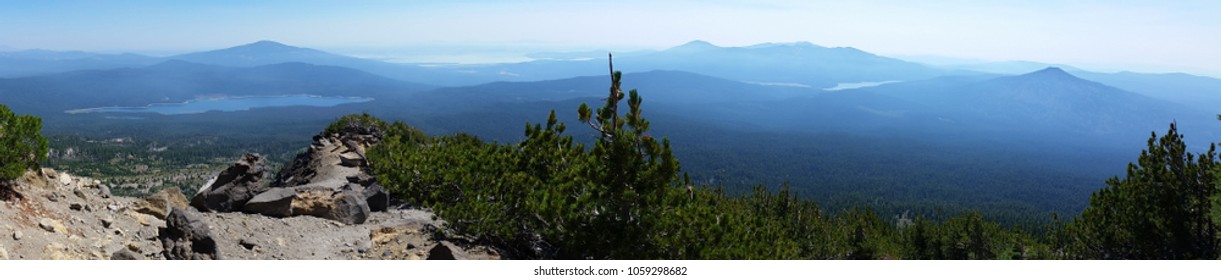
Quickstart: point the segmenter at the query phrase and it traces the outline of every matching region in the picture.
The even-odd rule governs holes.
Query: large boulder
[[[371,211],[362,193],[344,190],[333,190],[324,186],[310,185],[290,188],[274,188],[258,195],[250,200],[242,210],[247,213],[260,214],[276,217],[304,216],[313,216],[337,221],[347,224],[360,224],[366,221]]]
[[[165,220],[171,208],[185,208],[190,206],[186,198],[178,188],[167,188],[153,194],[144,200],[137,201],[133,203],[133,210],[139,213],[147,214]]]
[[[173,260],[217,260],[221,258],[216,242],[211,233],[208,226],[199,218],[198,214],[187,208],[172,208],[166,220],[166,227],[159,229],[158,238],[163,246],[163,254],[166,259]]]
[[[332,202],[325,218],[338,221],[347,224],[361,224],[366,221],[371,211],[369,206],[362,195],[350,192],[340,192],[332,197]]]
[[[265,181],[269,178],[264,157],[258,154],[251,153],[244,156],[221,173],[207,185],[201,188],[191,201],[191,205],[202,211],[208,211],[229,212],[241,210],[244,205],[254,196],[267,190]]]
[[[243,207],[242,211],[248,213],[265,215],[275,217],[287,217],[292,215],[292,204],[293,200],[296,196],[296,189],[290,188],[274,188],[257,195],[248,201]]]
[[[366,173],[361,173],[356,175],[347,177],[349,184],[345,185],[344,189],[356,191],[362,194],[370,208],[371,211],[387,211],[390,205],[396,203],[391,201],[391,197],[388,191],[375,181],[377,180],[374,177]]]

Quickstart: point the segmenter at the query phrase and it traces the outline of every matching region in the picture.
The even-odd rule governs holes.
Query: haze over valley
[[[968,5],[947,0],[906,6],[878,1],[843,2],[740,1],[629,1],[624,5],[533,0],[510,3],[466,0],[460,3],[304,2],[150,4],[134,10],[100,3],[17,4],[0,17],[0,140],[0,200],[15,206],[31,193],[55,206],[61,190],[96,189],[100,199],[77,193],[62,211],[145,211],[117,224],[144,227],[185,223],[188,218],[142,208],[166,197],[191,197],[189,211],[235,235],[263,230],[225,221],[257,215],[260,227],[280,226],[275,219],[307,215],[336,222],[338,236],[361,240],[319,244],[322,258],[422,258],[430,256],[539,259],[794,258],[833,259],[1068,259],[1217,258],[1221,247],[1221,165],[1213,151],[1221,136],[1221,60],[1215,20],[1220,5],[1117,3],[1094,0],[1060,4],[1036,2]],[[314,258],[305,251],[286,251],[268,235],[222,242],[245,258]],[[150,245],[134,241],[148,258],[221,258],[215,251],[193,251],[172,240]],[[293,220],[285,231],[330,227],[310,220]],[[426,240],[428,248],[398,248],[403,238]],[[96,238],[113,238],[108,225]],[[21,254],[42,252],[21,244]],[[121,254],[119,246],[96,254]],[[47,221],[46,232],[63,232]]]
[[[685,169],[697,181],[743,191],[758,183],[773,187],[788,183],[799,193],[838,210],[867,205],[888,211],[953,211],[976,208],[1000,209],[1012,218],[1078,212],[1105,178],[1122,174],[1122,168],[1140,150],[1147,135],[1176,121],[1197,149],[1218,138],[1220,125],[1205,108],[1221,108],[1221,79],[1183,74],[1100,73],[1053,65],[1024,73],[932,66],[877,55],[852,48],[828,48],[809,43],[766,43],[745,47],[720,47],[701,40],[662,50],[617,56],[614,64],[625,73],[625,87],[638,89],[651,107],[646,113],[655,121],[655,134],[672,139]],[[416,125],[431,134],[467,133],[507,144],[520,140],[522,124],[543,122],[547,110],[556,110],[564,122],[576,121],[574,109],[580,102],[595,103],[605,94],[606,59],[542,60],[504,64],[425,66],[365,60],[267,40],[228,48],[163,57],[130,54],[118,57],[80,52],[9,52],[3,57],[23,59],[27,70],[61,71],[54,73],[8,71],[0,82],[0,101],[15,111],[43,116],[46,133],[54,139],[83,139],[52,142],[52,150],[74,150],[88,158],[52,162],[68,165],[103,160],[114,155],[92,154],[79,142],[128,137],[138,145],[163,148],[160,153],[220,142],[258,142],[261,147],[247,147],[209,155],[223,158],[249,151],[288,157],[317,127],[344,114],[363,112]],[[139,184],[164,184],[164,177],[123,181]],[[593,141],[595,134],[577,131],[578,141]],[[102,172],[87,175],[111,179]],[[183,167],[163,166],[169,172]]]

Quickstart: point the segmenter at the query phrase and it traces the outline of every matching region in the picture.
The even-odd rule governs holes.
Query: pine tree
[[[48,148],[48,141],[40,134],[41,128],[41,118],[27,115],[16,115],[5,106],[0,104],[0,181],[7,181],[21,176],[25,170],[38,167],[40,162],[46,159]]]
[[[1209,217],[1212,204],[1210,199],[1216,192],[1212,170],[1216,165],[1215,144],[1206,152],[1197,156],[1188,152],[1182,135],[1178,134],[1175,124],[1171,124],[1169,132],[1158,140],[1156,133],[1147,141],[1148,149],[1142,152],[1137,163],[1130,164],[1125,179],[1113,178],[1107,181],[1108,186],[1092,194],[1089,206],[1069,229],[1073,237],[1070,257],[1096,259],[1215,259],[1217,255],[1217,225]]]

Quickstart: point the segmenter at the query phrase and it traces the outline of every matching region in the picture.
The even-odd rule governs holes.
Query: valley
[[[972,211],[1003,226],[1041,233],[1065,217],[1077,216],[1089,205],[1091,194],[1104,187],[1141,153],[1151,132],[1161,135],[1172,122],[1187,137],[1190,151],[1201,152],[1221,137],[1221,124],[1207,108],[1221,108],[1221,80],[1198,76],[1129,73],[1096,73],[1071,68],[1047,67],[1026,73],[988,73],[978,67],[942,68],[880,56],[852,48],[830,48],[804,43],[724,47],[697,40],[677,47],[616,57],[615,66],[625,70],[623,88],[641,91],[651,125],[651,136],[671,142],[684,174],[700,187],[720,188],[730,195],[748,195],[757,190],[793,192],[794,197],[811,200],[828,213],[854,215],[865,209],[894,225],[918,216],[941,221]],[[117,195],[143,197],[171,187],[192,195],[240,156],[250,153],[264,154],[274,170],[289,164],[320,128],[345,115],[366,113],[388,121],[400,121],[436,137],[470,135],[488,143],[515,144],[527,139],[527,125],[548,122],[546,111],[554,111],[560,123],[569,123],[574,142],[593,146],[600,134],[583,126],[575,109],[582,103],[604,104],[607,90],[604,60],[542,60],[520,63],[431,67],[366,60],[266,41],[228,48],[166,57],[144,57],[118,65],[72,64],[70,60],[24,62],[42,66],[29,69],[69,69],[62,73],[8,73],[0,81],[0,102],[18,113],[39,116],[51,146],[46,166],[97,179]]]

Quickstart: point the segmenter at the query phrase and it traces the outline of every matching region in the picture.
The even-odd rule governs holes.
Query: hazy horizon
[[[699,39],[721,46],[744,46],[762,43],[806,41],[826,47],[852,47],[880,55],[898,57],[945,57],[977,61],[1031,61],[1070,65],[1102,71],[1181,72],[1221,77],[1221,38],[1204,34],[1221,34],[1221,24],[1212,16],[1221,12],[1221,3],[1202,1],[1177,1],[1173,3],[1145,3],[1134,1],[1045,1],[997,2],[937,1],[914,4],[896,1],[624,1],[597,3],[542,0],[538,1],[469,1],[437,3],[429,1],[290,1],[193,3],[140,1],[118,4],[83,1],[8,2],[0,17],[0,50],[41,49],[113,53],[130,52],[160,56],[230,47],[264,39],[348,55],[399,62],[489,63],[523,61],[532,52],[659,50]]]

